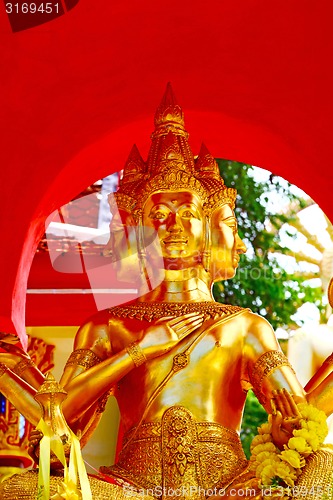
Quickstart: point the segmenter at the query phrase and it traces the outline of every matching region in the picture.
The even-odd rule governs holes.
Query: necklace
[[[243,308],[237,306],[222,304],[211,301],[209,302],[194,302],[190,303],[178,302],[138,302],[121,306],[117,306],[109,309],[109,313],[113,316],[126,318],[128,317],[140,320],[145,320],[149,322],[160,319],[164,317],[173,316],[178,317],[193,312],[204,313],[204,320],[211,319],[215,319],[225,317],[243,310]]]

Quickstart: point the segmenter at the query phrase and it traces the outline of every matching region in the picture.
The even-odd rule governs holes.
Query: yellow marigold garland
[[[300,428],[293,431],[293,435],[285,446],[283,451],[279,450],[273,442],[271,432],[272,428],[271,419],[271,415],[269,415],[268,422],[261,425],[258,429],[258,435],[252,440],[251,447],[250,468],[254,471],[262,487],[272,486],[293,487],[296,479],[300,474],[302,469],[306,464],[306,458],[312,453],[318,450],[323,443],[328,433],[325,413],[306,403],[297,404],[297,406],[301,415]]]

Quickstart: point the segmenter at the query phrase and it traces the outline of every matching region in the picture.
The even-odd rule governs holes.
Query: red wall
[[[1,85],[1,168],[0,329],[24,335],[26,283],[37,243],[44,232],[44,220],[50,213],[97,179],[122,167],[132,145],[135,141],[144,155],[148,150],[154,111],[163,93],[167,81],[171,81],[178,100],[183,107],[193,149],[197,152],[202,139],[214,155],[246,162],[269,169],[303,188],[333,220],[332,195],[333,183],[331,163],[332,81],[331,61],[333,50],[331,31],[332,8],[330,0],[318,2],[300,0],[275,2],[256,0],[250,2],[170,0],[166,2],[121,0],[81,0],[74,8],[59,18],[36,27],[13,33],[4,10],[0,5]]]

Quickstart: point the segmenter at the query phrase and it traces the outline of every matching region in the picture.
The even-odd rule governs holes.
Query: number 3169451
[[[6,3],[6,14],[30,14],[40,13],[53,14],[51,13],[59,14],[59,3],[47,2],[41,3],[21,3],[23,4],[15,3]]]

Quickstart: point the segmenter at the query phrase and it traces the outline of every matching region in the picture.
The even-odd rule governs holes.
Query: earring
[[[202,261],[203,266],[206,272],[210,271],[211,249],[211,242],[210,223],[210,219],[207,215],[205,218],[205,222],[204,243],[204,247]]]
[[[137,236],[138,254],[139,258],[140,272],[145,278],[146,276],[146,256],[147,258],[144,242],[143,231],[142,220],[141,216],[138,223]]]

